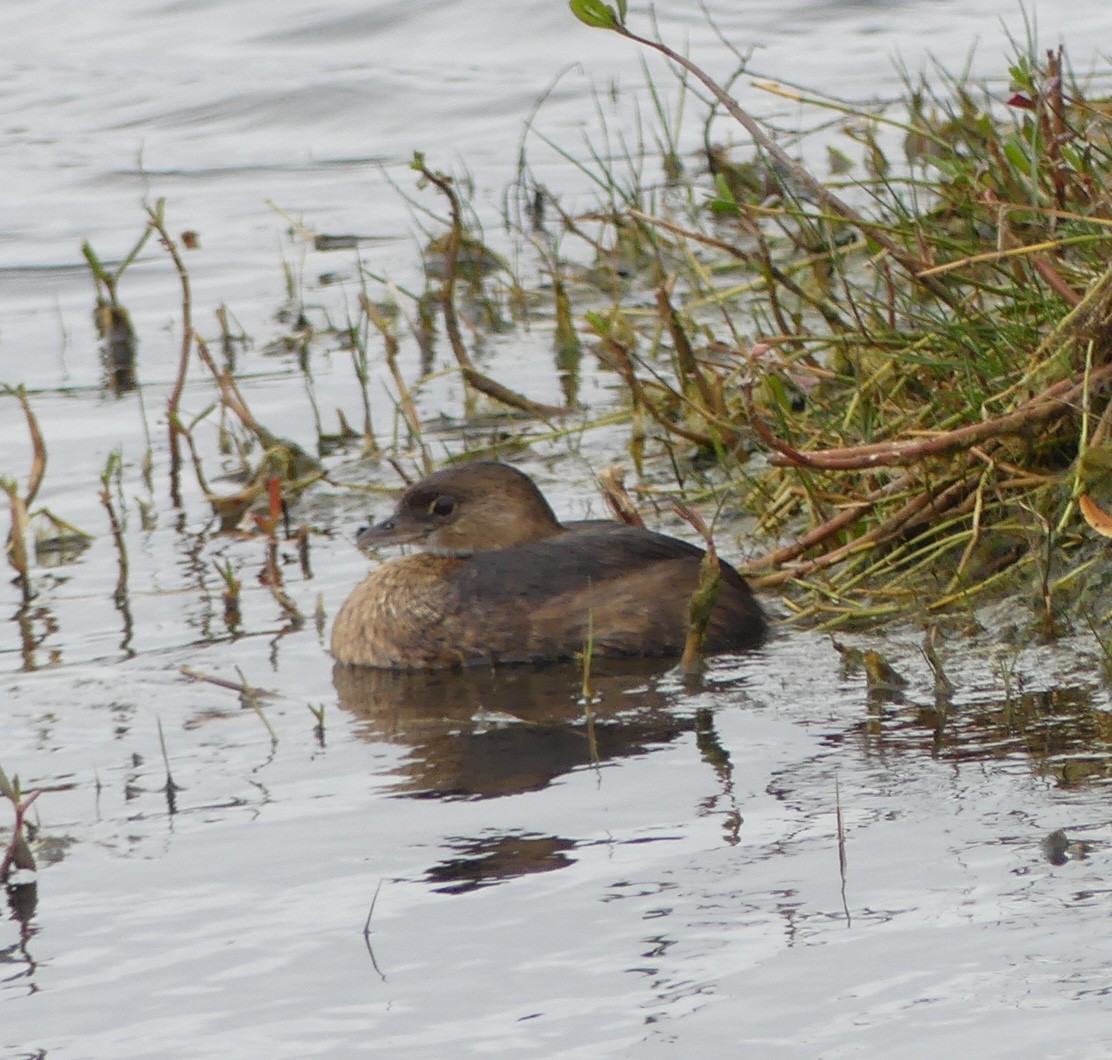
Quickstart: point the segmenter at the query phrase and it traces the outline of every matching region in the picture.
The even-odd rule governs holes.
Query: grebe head
[[[492,461],[478,461],[441,470],[406,488],[393,514],[378,524],[361,530],[355,539],[360,548],[368,549],[397,544],[418,544],[428,550],[457,556],[497,550],[542,539],[562,531],[554,513],[532,480],[512,466]]]

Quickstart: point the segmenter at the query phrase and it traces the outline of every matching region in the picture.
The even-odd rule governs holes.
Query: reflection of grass
[[[1075,684],[1067,676],[1059,686],[1048,690],[1024,690],[1019,670],[1009,670],[1014,661],[997,658],[994,662],[994,677],[1009,683],[990,698],[979,697],[953,710],[948,704],[888,703],[862,731],[871,751],[886,755],[927,753],[942,761],[960,763],[1011,760],[1030,763],[1032,770],[1066,788],[1112,777],[1112,722],[1101,696],[1081,674],[1081,684]]]

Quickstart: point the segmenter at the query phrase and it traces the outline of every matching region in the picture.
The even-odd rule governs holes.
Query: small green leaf
[[[847,174],[852,170],[853,166],[852,160],[844,152],[833,146],[827,145],[827,154],[829,171],[832,176],[841,176]]]
[[[585,318],[591,330],[602,337],[606,337],[610,330],[610,324],[606,317],[600,312],[592,310],[588,310],[585,314]]]
[[[1014,137],[1004,143],[1004,152],[1009,162],[1019,173],[1026,174],[1030,169],[1030,160],[1023,144]]]
[[[780,408],[786,412],[791,412],[791,399],[787,392],[782,380],[778,377],[770,374],[764,379],[765,385],[773,399]]]
[[[736,214],[739,212],[737,202],[733,192],[723,173],[719,172],[715,176],[715,187],[717,194],[710,204],[711,212]]]
[[[611,6],[599,0],[569,0],[569,5],[572,12],[581,22],[594,28],[615,29],[620,24],[619,17]],[[619,5],[624,9],[624,3]]]

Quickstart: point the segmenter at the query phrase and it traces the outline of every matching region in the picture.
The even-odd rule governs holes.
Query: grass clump
[[[728,499],[781,544],[742,568],[757,584],[783,586],[798,616],[830,625],[919,609],[935,613],[962,606],[985,590],[1027,592],[1049,626],[1099,554],[1102,517],[1112,506],[1112,270],[1107,265],[1112,237],[1112,104],[1070,76],[1062,50],[1038,56],[1033,45],[1009,68],[1010,88],[996,93],[947,77],[910,83],[902,103],[865,109],[767,85],[774,93],[836,113],[841,127],[862,150],[858,165],[838,149],[828,151],[836,177],[821,183],[697,64],[627,27],[624,10],[572,1],[581,20],[661,53],[708,94],[708,112],[724,111],[748,136],[753,154],[740,161],[707,138],[707,168],[686,197],[663,198],[651,209],[629,199],[608,218],[611,246],[636,238],[655,297],[655,313],[620,297],[588,314],[600,351],[627,384],[635,420],[667,445],[690,443],[729,473]]]

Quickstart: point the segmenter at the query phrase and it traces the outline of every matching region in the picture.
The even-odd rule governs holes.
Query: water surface
[[[701,686],[653,666],[602,671],[589,726],[575,667],[431,677],[370,676],[333,683],[326,622],[368,563],[349,542],[355,526],[389,502],[346,487],[398,479],[349,448],[325,457],[332,481],[315,487],[293,514],[312,527],[309,571],[282,545],[286,589],[307,619],[293,624],[258,580],[266,549],[260,538],[220,534],[189,475],[180,511],[168,502],[164,408],[181,334],[177,276],[151,241],[120,288],[139,332],[138,391],[106,388],[91,319],[94,290],[79,249],[87,238],[106,262],[121,260],[144,228],[142,202],[164,197],[171,232],[197,231],[201,249],[187,253],[198,330],[215,340],[220,304],[252,340],[237,356],[245,394],[259,419],[310,449],[316,437],[305,375],[290,349],[284,264],[313,320],[342,322],[362,266],[403,286],[420,284],[421,207],[443,212],[407,167],[413,150],[474,182],[474,206],[491,244],[516,255],[500,216],[528,114],[551,87],[525,148],[537,176],[571,203],[593,202],[589,180],[543,139],[580,158],[599,131],[595,100],[613,123],[651,106],[635,48],[575,23],[562,3],[152,3],[112,0],[82,7],[54,0],[7,11],[0,49],[0,383],[27,385],[51,455],[39,504],[95,535],[77,558],[40,557],[29,604],[6,578],[0,584],[0,768],[36,789],[38,888],[14,891],[0,933],[0,1050],[48,1057],[657,1056],[1105,1056],[1112,1040],[1107,993],[1109,702],[1091,639],[992,648],[954,632],[941,649],[954,694],[940,697],[911,628],[854,640],[893,659],[907,687],[873,692],[827,637],[787,627],[760,653],[716,661]],[[958,69],[978,39],[977,68],[999,74],[1009,31],[1025,32],[1011,3],[921,0],[904,4],[809,2],[708,5],[723,35],[753,56],[753,76],[807,84],[853,99],[895,94],[894,56],[917,71],[931,53]],[[565,517],[599,514],[590,472],[625,455],[620,428],[532,449],[521,458]],[[544,319],[486,340],[483,367],[543,401],[561,397]],[[1047,48],[1064,37],[1081,69],[1112,28],[1105,2],[1031,5]],[[319,343],[309,365],[323,420],[360,419],[349,354]],[[459,448],[465,405],[457,378],[442,372],[416,394],[438,457]],[[734,63],[693,3],[659,12],[661,34],[721,75]],[[0,396],[0,473],[25,479],[31,460],[17,402]],[[126,586],[99,492],[107,457],[118,448],[124,469],[110,491],[125,522]],[[816,121],[741,81],[743,101],[789,130]],[[243,578],[242,624],[225,623],[217,559]],[[386,371],[377,359],[372,412],[385,443],[395,420]],[[233,690],[183,675],[180,668],[269,691],[260,701],[274,735]],[[611,380],[587,368],[579,397],[596,412],[612,401]],[[358,251],[318,251],[295,226],[361,238]],[[184,401],[198,416],[217,395],[195,365]],[[421,354],[407,340],[401,367],[416,382]],[[149,487],[142,476],[148,431],[154,459]]]

